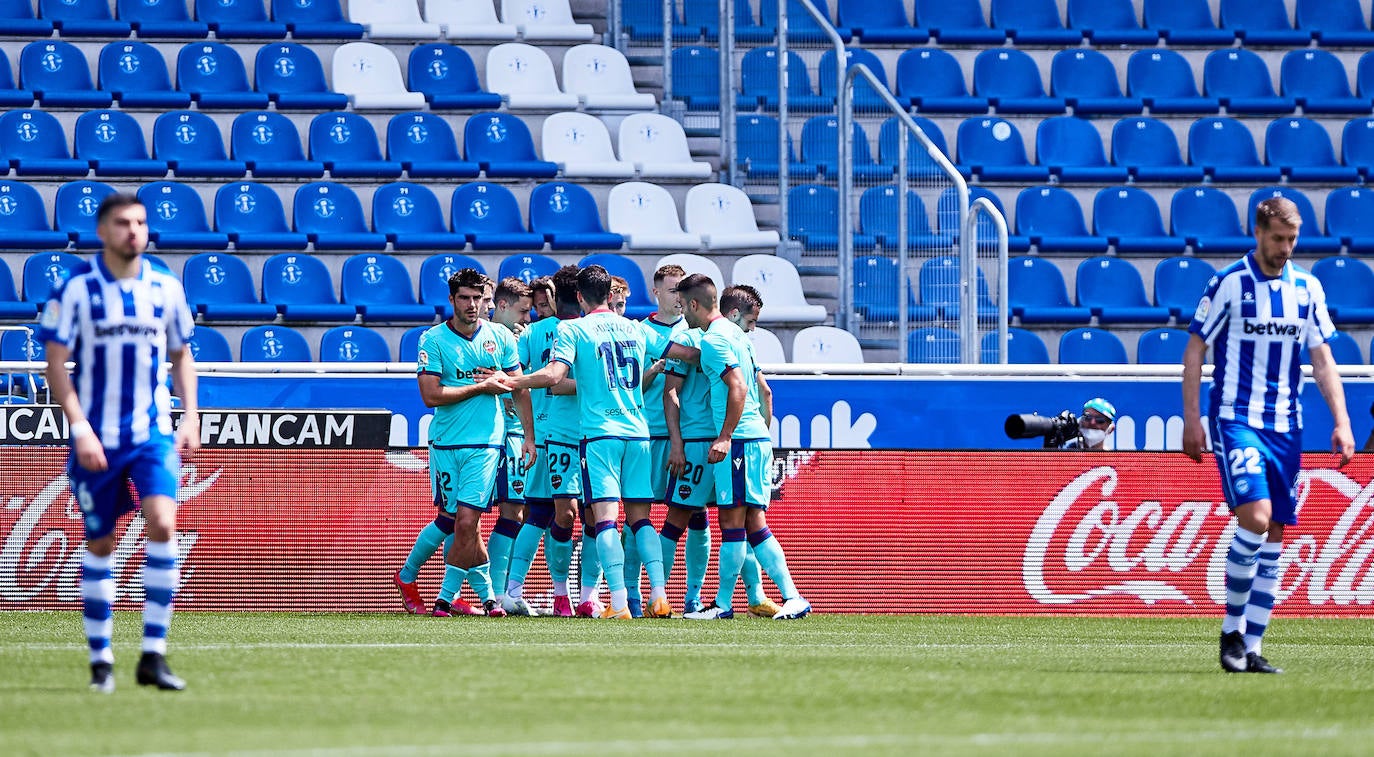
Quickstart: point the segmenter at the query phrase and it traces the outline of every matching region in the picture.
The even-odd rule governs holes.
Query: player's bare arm
[[[663,399],[665,423],[667,427],[670,440],[670,450],[665,469],[674,475],[682,475],[686,468],[685,447],[680,424],[681,411],[680,392],[684,382],[683,377],[668,372],[664,377],[665,382]]]
[[[644,388],[649,388],[664,371],[666,367],[666,359],[660,359],[652,362],[644,372],[642,377],[641,386]]]
[[[744,378],[737,367],[728,369],[722,378],[727,388],[727,401],[726,410],[719,435],[710,448],[708,454],[708,463],[720,462],[729,456],[731,441],[734,431],[742,417],[747,388]]]
[[[565,362],[555,361],[534,372],[513,377],[506,377],[504,382],[508,390],[545,388],[549,389],[557,386],[569,376],[569,367]]]
[[[526,466],[531,465],[537,456],[537,446],[535,442],[535,432],[531,399],[528,389],[513,389],[512,394],[515,406],[515,412],[520,422],[523,434],[522,449],[522,455]],[[521,369],[517,368],[509,375],[514,376],[522,375]]]
[[[773,406],[773,394],[770,386],[762,371],[756,371],[755,375],[759,393],[760,410],[763,418],[766,424],[771,423]]]
[[[176,448],[184,457],[188,457],[201,447],[198,411],[198,378],[196,373],[195,362],[189,347],[184,346],[179,350],[170,352],[171,374],[174,390],[181,401],[183,413],[176,433],[175,444]]]
[[[46,345],[46,360],[45,375],[51,395],[62,408],[67,419],[78,463],[87,470],[103,471],[109,468],[103,446],[82,409],[74,385],[65,365],[70,358],[70,349],[60,343],[49,341]]]
[[[486,394],[499,395],[513,390],[508,383],[512,378],[500,371],[494,371],[473,384],[461,386],[441,386],[439,375],[424,373],[418,375],[417,380],[422,401],[428,407],[436,407],[455,404],[479,395]]]
[[[1202,368],[1208,345],[1194,333],[1189,339],[1184,351],[1182,381],[1184,430],[1183,431],[1183,453],[1196,462],[1201,462],[1206,442],[1206,436],[1200,408],[1200,392]]]
[[[688,363],[692,365],[698,365],[700,362],[700,350],[695,347],[691,347],[683,345],[677,342],[671,342],[668,348],[661,357],[668,359],[673,359]]]
[[[560,382],[548,389],[549,393],[556,396],[574,396],[577,392],[577,381],[569,374],[564,377]]]
[[[1340,467],[1346,465],[1352,458],[1355,450],[1353,433],[1346,406],[1344,393],[1337,367],[1328,345],[1324,344],[1310,350],[1313,377],[1332,414],[1334,425],[1331,438],[1332,451],[1340,457]]]

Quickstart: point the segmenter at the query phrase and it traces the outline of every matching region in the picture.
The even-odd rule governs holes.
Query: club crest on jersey
[[[483,349],[489,354],[495,354],[497,350],[497,347],[494,341],[485,341],[483,344]]]
[[[517,494],[523,494],[525,487],[525,485],[523,481],[517,479],[513,483],[511,489]]]
[[[555,490],[561,487],[563,483],[563,479],[561,475],[553,474],[550,478],[550,483]]]
[[[686,483],[679,485],[677,492],[679,499],[686,501],[691,496],[692,490],[691,486]]]

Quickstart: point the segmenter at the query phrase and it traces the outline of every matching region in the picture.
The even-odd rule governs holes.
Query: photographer
[[[1081,416],[1075,416],[1069,409],[1051,418],[1030,414],[1011,415],[1006,419],[1004,430],[1010,438],[1018,439],[1044,437],[1044,447],[1048,449],[1073,449],[1089,451],[1103,451],[1107,435],[1114,430],[1118,412],[1111,403],[1100,397],[1085,402]]]

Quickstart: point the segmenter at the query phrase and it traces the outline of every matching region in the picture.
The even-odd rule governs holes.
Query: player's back
[[[516,347],[510,332],[502,327],[483,321],[470,338],[458,333],[446,322],[428,329],[420,338],[417,371],[423,374],[438,375],[441,386],[466,386],[478,383],[478,370],[509,370],[519,366]],[[499,396],[488,394],[480,394],[457,403],[436,407],[428,434],[431,445],[438,447],[503,446],[505,430],[504,415]]]
[[[644,412],[651,437],[667,438],[668,431],[663,409],[664,381],[660,378],[642,387]],[[655,314],[641,321],[644,325],[665,338],[681,342],[679,336],[688,330],[685,318],[680,316],[673,323],[665,323],[655,320]]]
[[[742,415],[732,434],[732,439],[769,439],[767,423],[762,416],[757,379],[757,368],[752,347],[747,336],[737,325],[722,316],[711,322],[701,339],[701,368],[709,379],[713,421],[716,433],[722,428],[728,403],[728,391],[724,377],[731,369],[737,370],[746,388]]]
[[[679,391],[679,429],[684,440],[715,439],[717,428],[711,409],[711,396],[710,381],[699,365],[671,359],[668,364],[666,371],[682,378],[682,386]],[[699,349],[703,333],[697,329],[687,329],[674,337],[674,340],[686,346]]]
[[[576,395],[556,395],[545,389],[532,390],[532,405],[535,417],[536,440],[542,442],[551,439],[564,442],[575,442],[581,438],[579,411]],[[533,372],[543,368],[551,361],[554,344],[561,325],[572,320],[548,317],[535,322],[522,334],[521,349],[521,361]]]
[[[646,361],[647,342],[655,336],[646,326],[606,310],[596,310],[579,319],[562,324],[554,348],[554,359],[567,363],[578,385],[577,392],[583,438],[592,439],[605,437],[647,439],[649,434],[643,411],[641,384]]]

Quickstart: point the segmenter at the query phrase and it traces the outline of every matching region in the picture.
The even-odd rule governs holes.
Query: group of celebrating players
[[[541,543],[553,586],[553,615],[610,618],[673,616],[665,588],[684,534],[686,585],[682,617],[705,620],[732,618],[735,587],[742,577],[751,614],[778,619],[803,618],[811,609],[793,584],[782,549],[764,518],[771,494],[771,393],[747,336],[764,305],[756,289],[738,284],[718,292],[710,277],[667,264],[654,272],[653,291],[658,310],[642,322],[624,318],[627,282],[594,265],[566,267],[529,285],[510,277],[496,284],[476,269],[461,269],[448,280],[453,317],[425,332],[418,343],[417,378],[422,401],[436,410],[429,429],[430,479],[437,515],[418,535],[404,566],[392,577],[408,613],[436,615],[536,615],[523,591]],[[446,565],[439,595],[429,610],[416,583],[419,570],[442,547]],[[710,602],[701,597],[711,550],[708,505],[717,509],[721,537],[717,552],[719,588]],[[569,592],[574,518],[581,518],[580,599],[574,608]],[[480,538],[480,517],[494,505],[500,514],[486,543]],[[761,583],[765,571],[781,593],[781,605],[766,597]],[[667,517],[657,531],[649,517],[655,503],[667,504]],[[475,606],[458,597],[465,580],[480,600]],[[610,594],[609,606],[598,600],[603,577]],[[644,573],[650,586],[647,602],[640,593]],[[624,505],[623,537],[617,524]]]

